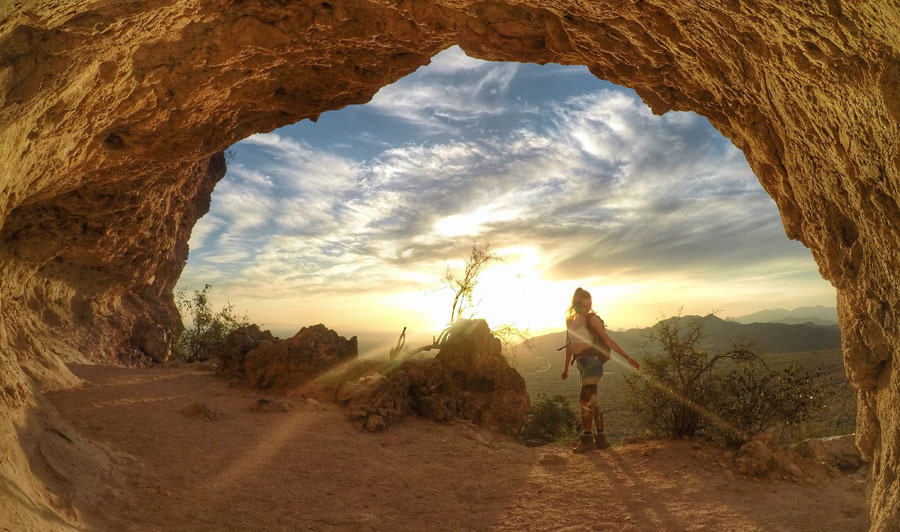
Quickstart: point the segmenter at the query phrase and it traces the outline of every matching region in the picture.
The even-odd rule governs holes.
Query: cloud
[[[257,298],[308,297],[324,293],[384,292],[427,288],[428,278],[438,282],[447,259],[464,258],[473,242],[491,242],[495,247],[528,246],[539,249],[545,279],[559,280],[617,276],[630,279],[677,276],[720,281],[816,270],[805,248],[786,239],[776,207],[762,189],[740,152],[698,115],[672,112],[655,117],[633,92],[616,88],[590,89],[570,97],[548,100],[526,110],[509,102],[518,66],[487,63],[469,59],[453,48],[435,57],[432,65],[381,91],[367,108],[409,124],[406,142],[385,148],[365,159],[336,153],[281,134],[254,135],[236,146],[238,159],[214,193],[212,212],[196,226],[185,280],[214,276],[231,290]],[[488,117],[503,121],[503,127],[461,131],[460,125]],[[347,130],[347,136],[378,136],[378,130]],[[421,131],[453,133],[437,138],[420,135]]]
[[[263,191],[238,182],[227,181],[220,184],[216,189],[214,198],[215,204],[214,215],[223,220],[227,220],[231,231],[241,232],[265,225],[271,212],[277,204],[277,199],[268,195]]]
[[[261,155],[255,174],[262,173],[266,188],[273,186],[281,191],[302,195],[342,193],[351,189],[356,185],[357,165],[355,161],[324,151],[315,149],[308,143],[274,133],[252,135],[241,143],[258,147]],[[251,180],[243,179],[247,185],[257,184],[260,180],[255,178]],[[243,168],[243,175],[251,174]]]
[[[200,249],[206,245],[207,239],[210,235],[224,227],[228,222],[221,218],[212,214],[208,214],[197,221],[192,230],[190,239],[188,244],[190,249]]]
[[[457,47],[453,47],[432,57],[432,63],[419,71],[415,77],[408,77],[381,89],[365,107],[369,110],[416,126],[427,133],[459,133],[462,124],[487,117],[502,115],[512,110],[512,102],[506,97],[511,82],[517,73],[519,65],[514,63],[495,63],[469,58]]]

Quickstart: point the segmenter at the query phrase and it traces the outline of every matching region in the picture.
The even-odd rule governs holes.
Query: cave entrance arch
[[[295,11],[274,3],[239,2],[156,4],[124,10],[116,6],[94,6],[91,13],[7,10],[0,29],[4,70],[0,73],[4,135],[0,156],[9,166],[3,196],[3,346],[11,361],[2,378],[24,398],[22,367],[47,387],[73,384],[60,360],[83,357],[101,361],[128,345],[157,350],[169,340],[178,320],[170,295],[186,252],[186,236],[204,208],[202,197],[223,170],[218,152],[240,139],[371,98],[378,89],[412,71],[453,43],[479,59],[586,65],[598,77],[634,89],[655,113],[689,109],[703,115],[742,151],[766,192],[776,200],[787,235],[810,248],[823,276],[837,288],[847,373],[859,393],[858,446],[873,463],[872,528],[888,530],[900,521],[900,486],[896,481],[898,441],[900,292],[894,276],[900,269],[896,182],[900,181],[900,58],[895,29],[896,10],[877,5],[718,2],[705,7],[645,2],[537,4],[492,2],[429,3],[414,0],[400,3],[312,2]]]

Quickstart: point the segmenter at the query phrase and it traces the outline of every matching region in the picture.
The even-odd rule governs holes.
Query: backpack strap
[[[599,333],[594,327],[591,322],[591,316],[597,317],[603,324],[603,320],[596,313],[592,312],[585,316],[585,325],[586,329],[591,333],[594,338],[599,338],[602,342],[602,338]]]

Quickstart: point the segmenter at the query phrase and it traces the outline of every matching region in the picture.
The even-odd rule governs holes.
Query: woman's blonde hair
[[[577,287],[574,293],[571,304],[567,312],[567,322],[569,322],[579,315],[585,315],[590,311],[590,307],[585,308],[583,303],[585,299],[590,299],[592,294],[580,287]]]

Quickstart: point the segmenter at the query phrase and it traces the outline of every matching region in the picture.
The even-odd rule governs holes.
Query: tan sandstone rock
[[[141,2],[11,0],[0,4],[0,274],[0,321],[0,388],[21,399],[5,404],[0,434],[14,433],[13,417],[46,423],[25,408],[42,404],[27,379],[45,390],[77,384],[63,361],[162,360],[181,327],[171,292],[186,258],[191,227],[207,208],[211,189],[225,169],[221,151],[244,137],[370,99],[378,89],[427,63],[432,55],[453,44],[483,59],[584,64],[599,77],[635,89],[654,111],[693,110],[704,116],[742,151],[764,188],[777,203],[787,235],[808,246],[824,277],[836,287],[847,372],[859,395],[857,442],[864,459],[873,463],[872,529],[891,530],[900,525],[900,356],[900,206],[900,11],[888,1],[759,2],[609,1],[338,0],[282,3],[257,0],[168,0]],[[18,513],[4,527],[52,530],[71,518],[39,496],[36,505],[48,512]],[[3,439],[13,454],[34,455],[35,440]],[[2,474],[18,479],[20,470],[3,462]],[[0,493],[4,505],[16,506],[15,499]],[[18,490],[34,489],[15,479]]]

